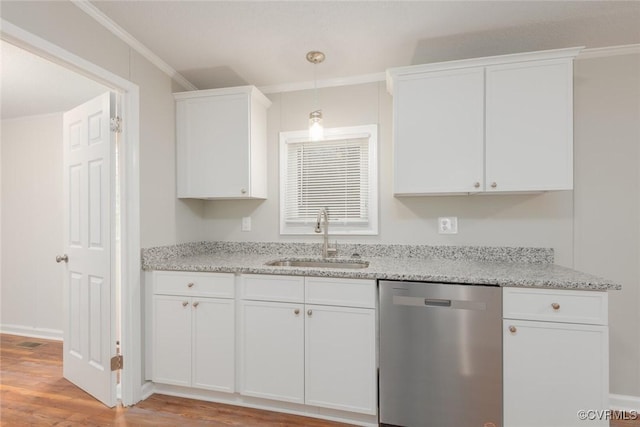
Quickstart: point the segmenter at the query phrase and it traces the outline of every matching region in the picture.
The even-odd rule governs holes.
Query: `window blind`
[[[296,223],[301,224],[315,222],[318,212],[323,207],[327,209],[331,223],[353,224],[367,223],[369,219],[369,138],[350,138],[352,139],[330,140],[315,142],[292,142],[287,144],[287,169],[285,187],[284,219],[286,223]]]

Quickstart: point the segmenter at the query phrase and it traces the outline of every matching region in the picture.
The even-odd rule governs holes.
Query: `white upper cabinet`
[[[567,59],[527,62],[486,67],[486,169],[487,191],[514,191],[569,190],[573,188],[573,78],[572,61]]]
[[[484,98],[484,69],[480,67],[460,70],[410,74],[399,78],[394,96],[394,122],[395,128],[394,161],[394,192],[398,194],[464,192],[478,191],[478,187],[483,184]]]
[[[224,199],[265,199],[267,194],[266,177],[267,156],[266,147],[266,110],[272,103],[253,86],[238,87],[178,93],[174,94],[176,100],[177,162],[177,192],[179,198]]]
[[[539,191],[572,189],[573,134],[572,61],[581,48],[572,48],[404,67],[387,70],[388,89],[393,94],[394,131],[394,195],[454,194],[458,193]]]

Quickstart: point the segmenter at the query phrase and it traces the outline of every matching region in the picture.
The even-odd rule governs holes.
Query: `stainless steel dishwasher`
[[[500,287],[392,281],[381,281],[379,287],[380,299],[380,422],[382,426],[432,427],[502,427],[502,325],[501,291]]]

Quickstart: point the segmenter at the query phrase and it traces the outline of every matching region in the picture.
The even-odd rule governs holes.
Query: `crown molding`
[[[585,49],[577,56],[577,60],[612,56],[632,54],[636,54],[640,53],[640,44],[630,44],[628,45],[623,45],[597,48]]]
[[[96,7],[88,0],[71,0],[72,3],[132,48],[153,64],[158,68],[187,89],[192,90],[197,90],[199,89],[153,52],[111,19]]]

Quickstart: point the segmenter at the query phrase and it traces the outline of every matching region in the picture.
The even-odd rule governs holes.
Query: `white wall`
[[[62,314],[63,300],[62,296],[63,270],[55,261],[55,256],[62,252],[63,232],[63,188],[62,113],[43,116],[36,116],[2,121],[0,142],[2,151],[1,178],[2,232],[1,238],[2,252],[0,323],[4,332],[62,338],[63,320]]]
[[[639,255],[640,247],[640,177],[640,92],[639,54],[575,61],[575,190],[534,195],[457,196],[398,198],[392,197],[391,98],[382,82],[320,90],[320,100],[326,127],[379,123],[380,232],[378,236],[356,237],[338,237],[338,241],[393,243],[551,247],[555,249],[556,263],[612,279],[624,285],[623,292],[610,292],[611,352],[611,391],[616,394],[636,396],[640,406],[640,292]],[[278,220],[278,132],[305,129],[313,97],[310,90],[269,95],[273,103],[268,114],[268,199],[264,201],[206,201],[204,211],[204,236],[209,240],[254,241],[320,241],[318,236],[279,236]],[[436,221],[439,216],[458,216],[459,235],[437,235]],[[252,216],[252,232],[240,232],[242,216]]]
[[[610,345],[611,389],[613,393],[638,396],[638,409],[640,401],[640,207],[640,54],[580,60],[575,64],[575,146],[574,150],[575,162],[574,219],[575,233],[574,248],[576,269],[609,278],[623,285],[622,291],[610,292]]]
[[[572,262],[572,224],[573,209],[571,192],[556,192],[543,194],[508,196],[454,196],[393,198],[392,193],[392,180],[391,111],[392,97],[388,94],[384,82],[323,89],[318,94],[323,111],[325,127],[334,127],[371,124],[379,124],[379,170],[380,232],[378,236],[356,237],[338,237],[338,242],[412,243],[421,244],[520,246],[555,247],[557,263],[570,266]],[[205,217],[204,234],[208,240],[257,241],[320,241],[318,236],[279,236],[278,215],[278,138],[279,132],[305,129],[313,97],[311,90],[270,95],[273,104],[268,111],[268,199],[262,202],[250,201],[205,201]],[[458,235],[442,235],[437,233],[436,221],[439,216],[458,216]],[[240,232],[242,216],[252,216],[252,232]]]
[[[203,203],[197,201],[187,202],[175,199],[175,159],[174,104],[171,92],[184,90],[173,83],[171,78],[148,61],[69,1],[34,1],[30,2],[2,2],[2,18],[79,56],[138,85],[140,89],[140,141],[141,247],[171,244],[200,239],[200,212]]]
[[[172,92],[184,90],[169,77],[70,2],[35,2],[2,2],[2,18],[14,24],[138,85],[140,90],[140,177],[141,247],[168,245],[200,239],[202,202],[177,200],[175,196],[175,116]],[[30,276],[44,269],[58,266],[50,258],[50,252],[44,261],[39,254],[40,249],[33,243],[27,247],[20,235],[10,232],[17,226],[31,224],[33,215],[45,216],[47,209],[44,204],[24,211],[22,218],[8,213],[14,203],[3,189],[0,202],[2,209],[2,259],[0,288],[2,300],[2,327],[32,335],[43,334],[40,328],[62,329],[63,318],[61,288],[55,292],[50,288],[39,290],[43,300],[48,297],[53,303],[43,312],[30,310],[35,289],[16,286],[11,278]],[[6,188],[5,167],[10,160],[16,169],[30,169],[29,157],[24,156],[13,163],[12,154],[3,149],[2,187]],[[48,236],[57,243],[53,256],[58,252],[62,237],[56,238],[55,231],[41,231],[41,235]],[[24,248],[19,259],[11,259],[15,247]],[[58,268],[49,276],[63,282]],[[63,222],[61,218],[48,224],[52,229]],[[61,138],[62,126],[60,122],[59,134]],[[53,161],[46,166],[55,167]],[[28,332],[35,327],[38,332]],[[46,181],[53,186],[55,181]],[[41,221],[37,227],[45,226]],[[62,163],[58,166],[61,174]],[[58,187],[62,190],[61,180]]]

